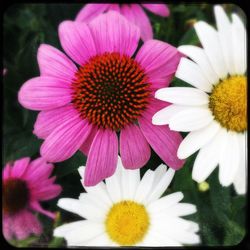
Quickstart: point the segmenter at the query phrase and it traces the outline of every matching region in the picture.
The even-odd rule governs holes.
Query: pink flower
[[[42,201],[49,200],[59,195],[61,191],[61,186],[54,184],[55,177],[48,178],[52,172],[54,167],[52,164],[46,163],[44,159],[40,158],[30,162],[30,158],[26,157],[18,160],[14,162],[13,167],[9,162],[3,170],[3,233],[6,239],[9,240],[14,236],[19,240],[27,238],[32,233],[36,235],[40,235],[42,231],[42,227],[36,216],[32,212],[32,210],[39,212],[53,219],[55,218],[55,214],[42,208],[39,202]]]
[[[70,59],[61,52],[53,47],[45,44],[41,45],[38,51],[38,59],[41,75],[26,82],[19,91],[19,101],[24,107],[34,110],[41,110],[34,127],[34,133],[40,138],[45,139],[40,151],[41,155],[50,162],[59,162],[68,159],[79,149],[88,156],[86,165],[85,186],[95,185],[115,172],[118,155],[118,138],[116,132],[120,132],[120,153],[123,164],[127,169],[135,169],[144,166],[150,158],[151,151],[149,144],[165,163],[174,169],[179,169],[185,163],[178,159],[176,153],[182,138],[178,132],[170,131],[169,126],[154,126],[151,121],[153,114],[165,106],[165,102],[154,99],[154,94],[157,89],[168,86],[175,72],[181,56],[177,49],[166,43],[155,40],[149,40],[141,47],[136,56],[132,57],[138,45],[140,33],[138,27],[128,21],[116,12],[111,11],[106,14],[102,14],[88,24],[79,22],[65,21],[59,25],[59,36],[61,44],[66,53],[79,65],[78,69]]]
[[[153,38],[153,31],[148,17],[141,6],[142,6],[151,12],[162,17],[166,17],[170,14],[168,6],[165,4],[101,4],[95,3],[97,4],[86,4],[80,11],[77,15],[76,21],[80,21],[89,22],[100,14],[108,11],[113,10],[118,12],[127,18],[127,20],[132,22],[139,27],[141,33],[141,37],[143,41]]]

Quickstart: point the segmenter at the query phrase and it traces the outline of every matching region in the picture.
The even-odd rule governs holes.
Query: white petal
[[[221,129],[213,139],[207,144],[201,148],[195,160],[192,172],[192,179],[198,182],[203,182],[212,172],[215,169],[219,162],[219,158],[221,147],[220,147],[223,136],[224,131]]]
[[[83,224],[77,229],[70,231],[66,232],[68,233],[64,235],[65,240],[66,239],[69,246],[84,246],[86,241],[95,238],[99,235],[103,234],[105,231],[104,225],[100,223],[96,223],[86,220],[84,224]]]
[[[97,222],[102,221],[105,215],[105,211],[104,211],[101,209],[99,209],[95,206],[89,202],[82,202],[76,199],[66,198],[61,198],[63,199],[59,199],[58,204],[57,204],[59,207],[64,209],[70,212],[77,214],[82,217],[85,218],[90,219]]]
[[[82,227],[81,226],[85,224],[86,220],[80,220],[82,221],[78,221],[62,225],[54,229],[53,235],[56,237],[64,237],[69,232],[75,230],[77,230]]]
[[[184,196],[182,192],[177,192],[170,194],[152,202],[147,206],[148,211],[152,214],[156,214],[161,211],[165,211],[168,208],[174,205],[179,202],[179,201],[183,199]]]
[[[161,179],[164,175],[166,173],[167,169],[166,165],[162,164],[160,165],[154,170],[155,174],[154,182],[153,183],[153,187],[158,184]]]
[[[116,202],[122,199],[122,191],[121,182],[122,168],[123,168],[120,157],[118,157],[118,161],[117,168],[114,174],[110,177],[105,179],[106,185],[107,190],[110,197],[113,202]]]
[[[219,169],[219,177],[220,183],[224,186],[229,186],[233,181],[239,168],[240,159],[240,155],[239,142],[237,137],[237,133],[231,132],[225,132],[225,135],[222,142],[220,157],[219,164],[220,164]]]
[[[182,110],[185,109],[186,106],[172,104],[172,105],[166,107],[157,112],[152,118],[152,123],[155,125],[163,125],[168,124],[169,120],[173,115]]]
[[[211,92],[212,86],[209,82],[205,75],[203,73],[199,66],[199,65],[188,59],[184,57],[181,59],[177,69],[176,74],[175,76],[180,79],[203,91],[207,92]]]
[[[147,209],[152,216],[152,217],[156,218],[165,214],[166,214],[171,217],[172,216],[183,216],[195,213],[197,212],[197,209],[195,205],[187,203],[178,203],[179,201],[176,202],[176,200],[172,199],[172,201],[170,200],[164,200],[164,199],[166,196],[148,205]]]
[[[231,24],[224,10],[221,6],[217,5],[214,7],[214,11],[217,25],[218,33],[218,35],[222,50],[227,69],[230,74],[234,74],[235,72],[234,65],[233,50],[232,37]]]
[[[199,236],[194,233],[193,231],[189,231],[189,230],[192,225],[193,228],[193,222],[190,223],[190,221],[177,217],[163,216],[159,217],[152,222],[151,230],[153,230],[159,234],[160,235],[162,231],[166,236],[178,241],[179,242],[185,244],[196,244],[200,242],[200,240]]]
[[[190,232],[197,233],[199,230],[199,225],[197,223],[190,221],[189,220],[190,225],[188,229],[186,229]]]
[[[166,235],[164,232],[160,232],[155,230],[151,230],[151,232],[149,232],[146,239],[140,244],[137,245],[140,246],[144,246],[161,247],[169,247],[169,246],[173,247],[178,246],[183,246],[178,241],[174,240]]]
[[[171,214],[171,216],[184,216],[192,214],[197,212],[197,209],[195,205],[187,203],[180,203],[176,204],[177,205],[171,207],[166,210],[167,213]]]
[[[105,211],[109,209],[111,205],[109,205],[105,203],[100,199],[99,200],[99,196],[97,196],[94,194],[85,193],[81,193],[79,197],[79,201],[82,203],[90,204],[90,205],[95,207],[103,211]]]
[[[84,179],[85,167],[86,166],[80,166],[78,169],[78,171],[80,175],[82,178],[83,179]]]
[[[139,169],[136,169],[132,170],[123,168],[122,171],[122,198],[125,199],[134,199],[135,194],[140,182],[140,173]]]
[[[180,245],[181,244],[196,244],[200,243],[200,237],[194,233],[193,232],[183,231],[182,230],[176,231],[171,231],[171,229],[167,230],[169,231],[164,231],[164,235],[162,235],[163,234],[162,232],[158,230],[156,235],[160,235],[158,236],[159,238],[161,234],[165,239],[166,235],[168,239],[171,238],[175,241],[178,241]]]
[[[197,130],[198,130],[207,126],[213,121],[213,117],[210,110],[206,107],[194,107],[192,108],[187,108],[184,110],[179,112],[175,115],[170,118],[169,122],[169,126],[171,130],[186,132]]]
[[[179,236],[180,238],[180,240],[179,240],[181,243],[186,245],[187,244],[194,245],[192,244],[197,244],[201,243],[201,241],[200,236],[192,232],[186,231],[185,232],[181,232]]]
[[[171,182],[174,176],[175,172],[176,171],[170,168],[168,170],[162,177],[155,185],[155,187],[153,184],[153,189],[152,189],[150,194],[147,198],[146,204],[147,203],[148,203],[158,199],[164,192],[167,188]]]
[[[110,207],[111,201],[107,192],[106,186],[103,181],[94,186],[85,186],[83,181],[86,168],[85,166],[82,166],[78,168],[78,171],[81,177],[82,177],[81,182],[83,186],[87,193],[91,194],[92,195]]]
[[[211,122],[208,126],[198,130],[190,132],[184,139],[179,146],[177,153],[178,158],[183,159],[187,158],[210,141],[220,129],[220,125],[216,122]]]
[[[198,64],[203,73],[206,77],[211,85],[214,84],[215,84],[219,81],[219,77],[213,69],[206,54],[202,48],[196,46],[190,45],[183,45],[179,47],[178,46],[178,50],[184,54],[185,54],[195,62]]]
[[[84,187],[87,192],[92,195],[93,195],[99,199],[104,203],[110,206],[111,204],[112,203],[107,191],[106,186],[103,181],[97,184],[98,185],[88,187]]]
[[[236,73],[241,74],[245,74],[247,65],[247,58],[246,60],[247,55],[247,51],[246,30],[243,23],[240,19],[237,14],[232,14],[232,29],[233,43],[234,63]]]
[[[153,186],[154,178],[155,174],[154,171],[150,170],[147,170],[142,179],[136,191],[135,198],[135,200],[138,202],[142,202],[143,204],[144,200],[146,200],[148,195],[151,193]]]
[[[210,62],[213,67],[214,70],[220,78],[225,78],[227,75],[227,69],[222,52],[222,48],[221,48],[219,40],[217,31],[211,26],[203,21],[199,21],[194,24],[194,27],[201,43]]]
[[[79,200],[78,199],[66,198],[62,198],[58,200],[57,206],[63,209],[68,211],[79,215],[83,217],[85,216],[83,215],[78,214],[81,213],[81,204]]]
[[[150,206],[148,211],[152,214],[154,219],[159,217],[167,215],[169,217],[177,217],[189,215],[197,212],[197,209],[195,205],[188,203],[177,203],[173,205],[166,207],[167,206],[162,206],[159,208],[154,207],[156,206]]]
[[[167,87],[169,88],[164,88],[157,90],[154,97],[160,100],[165,101],[176,104],[185,105],[201,105],[208,104],[209,100],[208,96],[205,92],[198,89],[193,88],[189,87]]]
[[[190,221],[183,218],[177,217],[173,217],[171,216],[166,213],[159,217],[153,217],[152,215],[152,228],[165,229],[169,228],[169,230],[172,230],[177,231],[181,229],[182,230],[189,230],[191,225],[193,228],[193,221]],[[169,221],[166,223],[164,222]]]
[[[85,242],[84,246],[102,246],[106,247],[111,246],[116,246],[116,244],[110,240],[106,233],[104,233],[92,239]]]
[[[246,194],[247,186],[246,184],[247,180],[247,159],[246,155],[247,145],[247,140],[246,133],[237,136],[240,138],[238,138],[240,145],[240,165],[233,183],[236,191],[239,195]]]

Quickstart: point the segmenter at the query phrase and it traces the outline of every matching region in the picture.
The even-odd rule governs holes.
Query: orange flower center
[[[136,121],[148,104],[148,99],[150,94],[149,85],[145,74],[143,70],[137,62],[128,56],[117,53],[103,53],[105,54],[93,57],[85,65],[81,66],[76,74],[76,78],[72,85],[73,91],[72,102],[74,106],[79,112],[82,118],[86,119],[93,124],[103,128],[109,128],[115,131],[118,131],[127,125]]]

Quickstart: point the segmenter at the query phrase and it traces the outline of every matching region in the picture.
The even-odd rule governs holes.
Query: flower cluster
[[[194,28],[202,46],[183,45],[178,48],[164,41],[153,39],[153,29],[145,9],[162,18],[169,16],[170,10],[166,4],[157,4],[86,4],[79,12],[74,21],[64,20],[58,26],[59,41],[64,52],[48,44],[41,44],[37,53],[37,58],[40,75],[26,81],[21,87],[18,93],[18,101],[25,108],[39,112],[32,131],[36,137],[43,140],[40,150],[40,157],[32,161],[27,157],[7,163],[3,171],[3,232],[6,239],[24,239],[33,234],[39,236],[42,232],[42,226],[34,212],[38,212],[54,220],[56,214],[42,208],[40,202],[50,200],[58,196],[62,190],[62,186],[55,183],[55,177],[50,177],[56,164],[69,159],[79,151],[86,156],[86,165],[78,168],[84,190],[77,199],[69,198],[60,198],[57,203],[58,207],[80,216],[81,220],[55,226],[53,237],[64,237],[68,246],[177,246],[201,244],[200,234],[201,228],[195,220],[181,217],[200,212],[195,204],[180,202],[184,197],[182,190],[171,192],[171,183],[176,171],[182,171],[186,159],[198,151],[192,171],[192,179],[200,184],[200,190],[206,191],[209,187],[205,181],[218,165],[219,171],[218,178],[221,185],[226,186],[233,184],[237,194],[246,194],[246,188],[247,87],[246,64],[246,30],[242,21],[237,14],[232,14],[232,22],[221,6],[215,5],[214,10],[217,29],[203,21],[195,22]],[[154,152],[163,163],[153,170],[146,167]],[[175,76],[191,85],[187,87],[169,86]],[[185,136],[179,132],[189,132]]]

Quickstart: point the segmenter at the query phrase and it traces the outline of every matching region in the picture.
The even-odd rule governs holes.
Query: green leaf
[[[176,171],[175,176],[173,180],[173,184],[172,185],[174,190],[179,191],[185,191],[189,192],[186,194],[189,195],[192,193],[190,191],[195,189],[195,184],[191,177],[191,173],[193,165],[195,159],[197,154],[193,154],[193,155],[189,157],[186,161],[184,165],[180,170]]]
[[[246,203],[246,196],[241,195],[239,196],[233,197],[231,201],[231,207],[230,205],[231,211],[230,217],[231,219],[232,220],[236,222],[244,227],[246,227],[246,215],[245,211]]]
[[[39,236],[32,236],[30,237],[26,238],[28,239],[20,240],[10,240],[9,243],[14,246],[17,247],[23,248],[24,247],[29,247],[32,243],[36,242],[39,238]]]
[[[237,213],[238,211],[243,209],[244,207],[245,209],[246,203],[246,197],[242,195],[234,197],[233,196],[231,206],[232,212]]]
[[[225,232],[226,234],[224,240],[223,245],[227,246],[231,246],[239,244],[243,239],[245,236],[245,228],[242,227],[238,224],[231,220],[228,220],[225,228]]]
[[[209,178],[208,180],[210,187],[210,192],[209,192],[213,210],[219,221],[220,219],[221,223],[225,223],[228,219],[228,218],[230,211],[231,198],[230,191],[231,187],[224,187],[219,183],[218,176],[218,167]]]
[[[63,162],[57,164],[56,170],[55,173],[58,177],[63,177],[70,174],[74,172],[77,172],[77,170],[80,166],[84,166],[86,163],[86,156],[82,153],[79,150],[78,152],[74,154],[71,158]]]
[[[29,131],[29,132],[22,131],[24,132],[10,135],[5,134],[4,145],[3,149],[4,161],[5,163],[9,161],[13,161],[22,157],[28,157],[37,156],[41,143],[41,141]]]
[[[194,88],[192,85],[179,79],[175,77],[172,81],[170,86],[173,87],[190,87]]]
[[[48,247],[49,248],[55,248],[62,247],[64,244],[64,238],[55,237],[49,242]]]
[[[159,33],[161,28],[161,23],[158,22],[154,24],[155,34],[155,36],[158,36]]]
[[[197,45],[199,42],[199,40],[193,27],[189,29],[188,29],[185,34],[181,37],[179,41],[178,46],[185,45]]]

